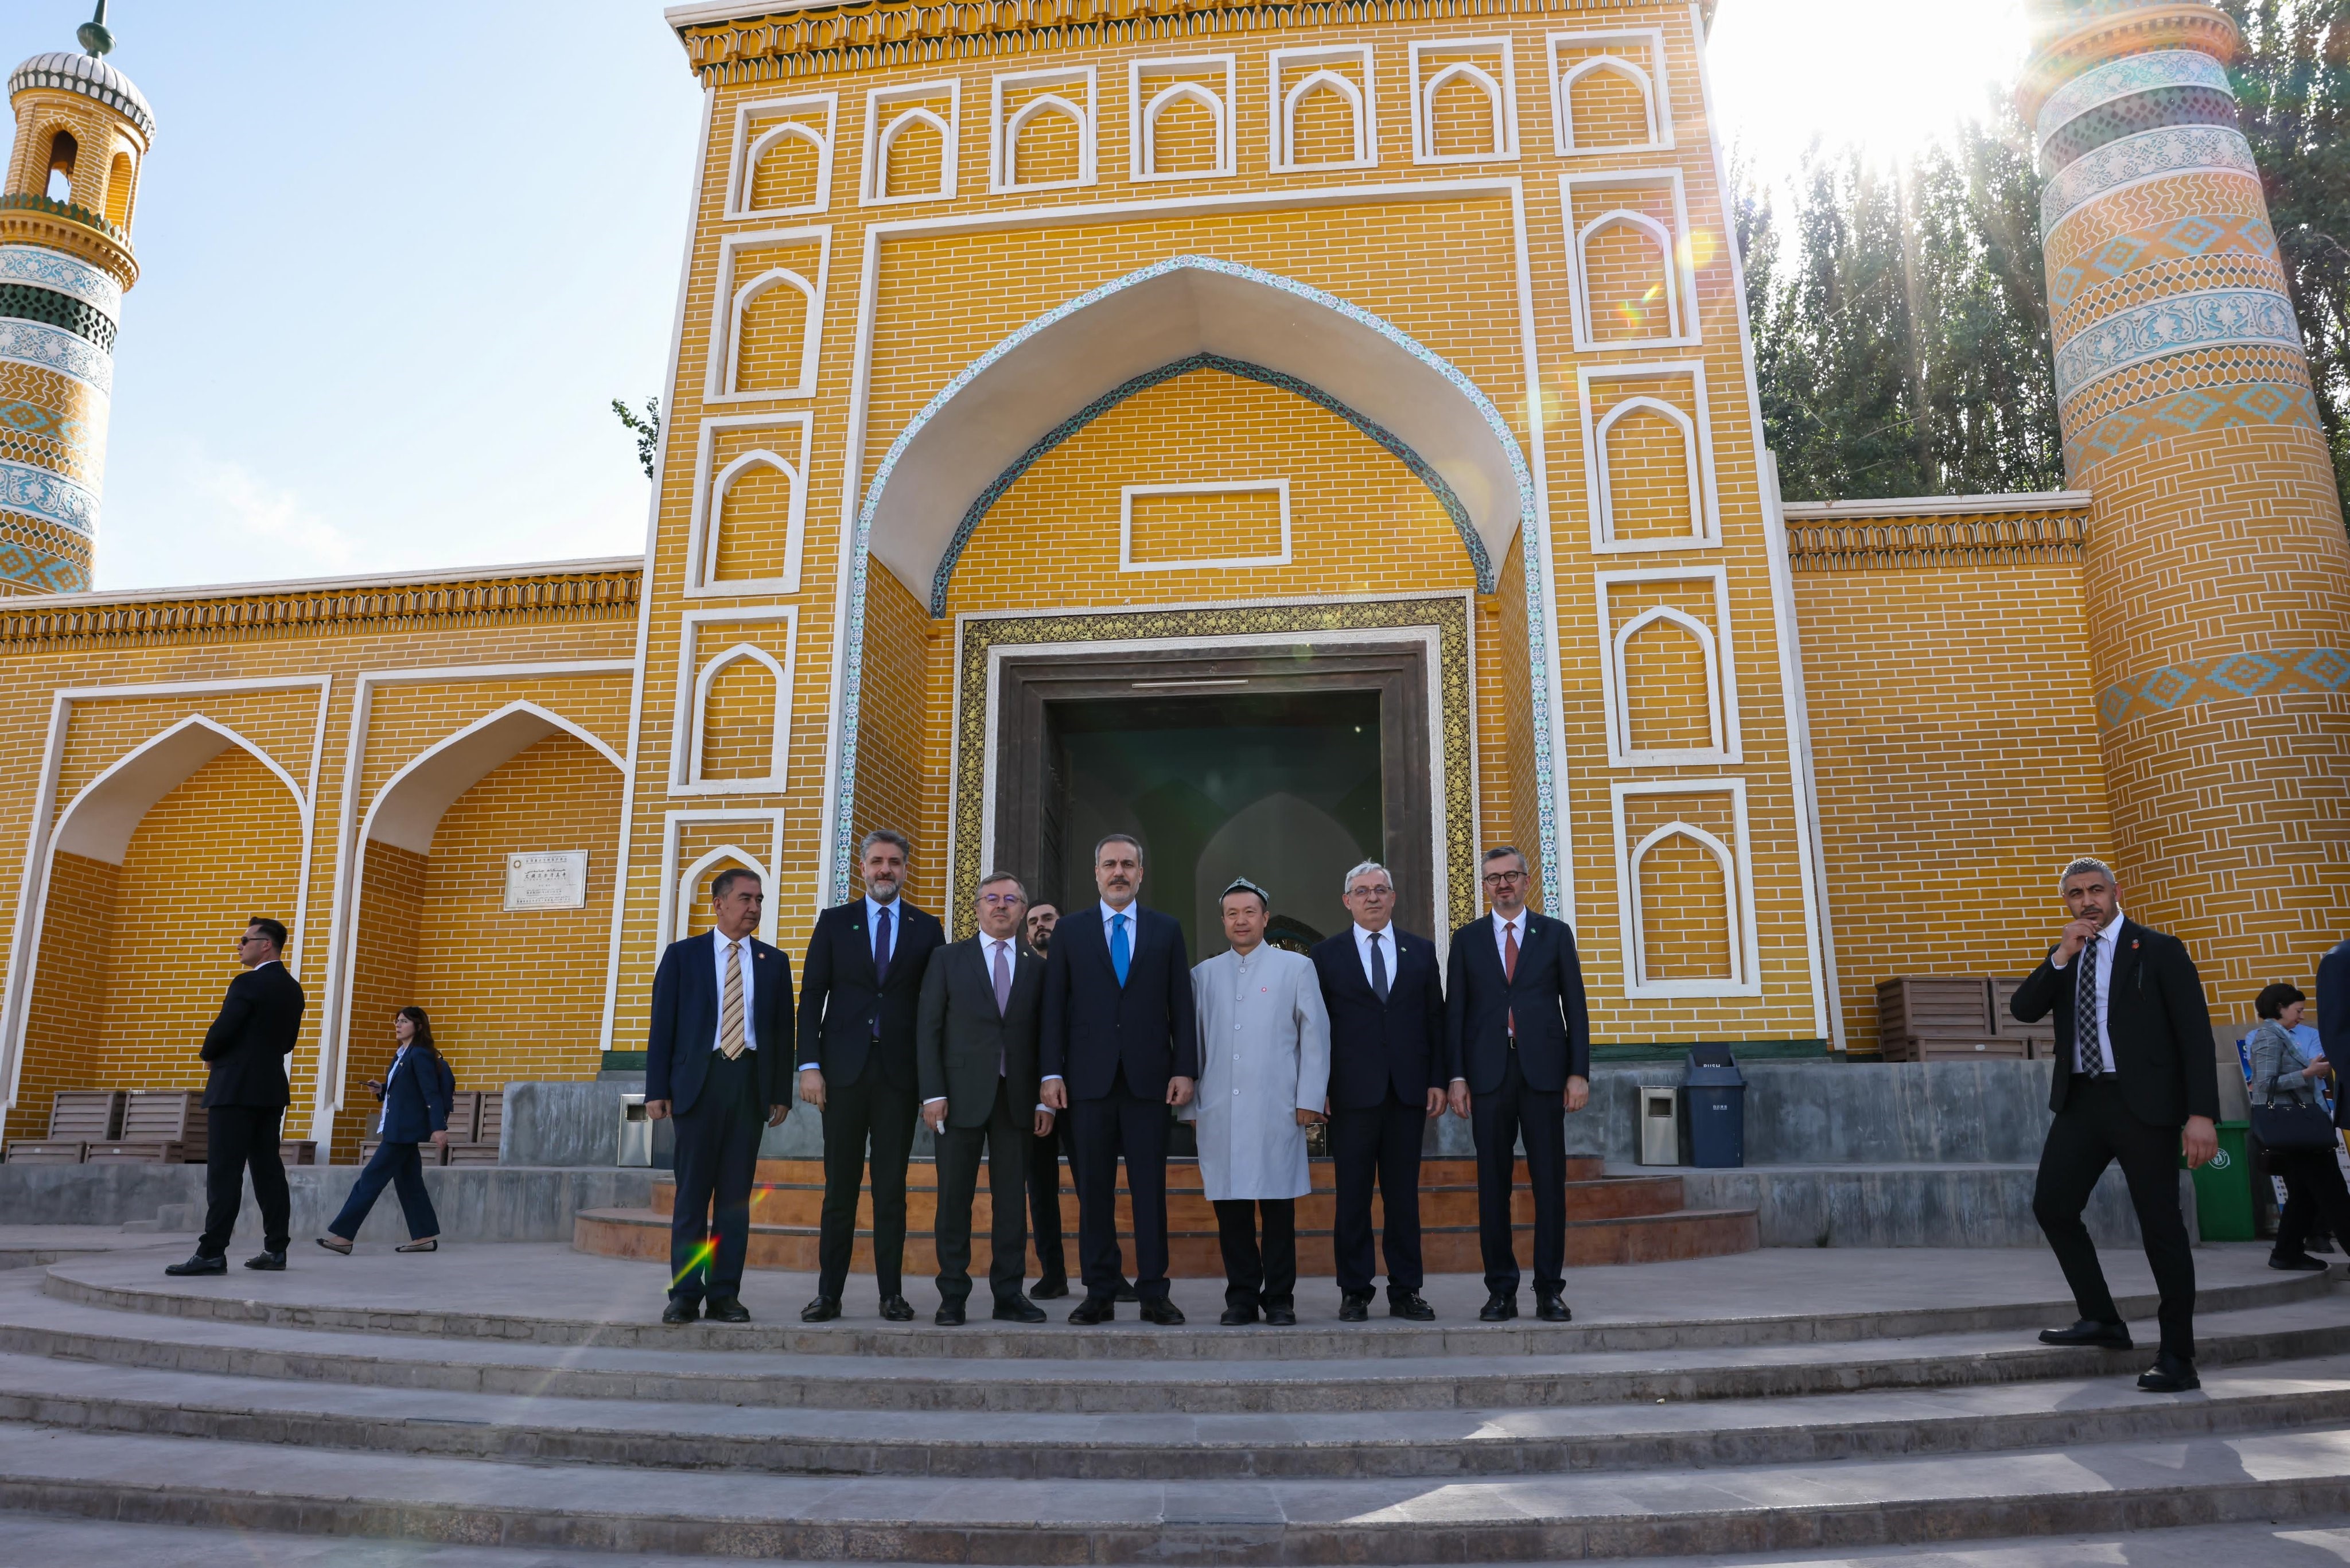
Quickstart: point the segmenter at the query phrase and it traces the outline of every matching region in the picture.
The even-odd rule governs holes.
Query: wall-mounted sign
[[[509,911],[583,908],[586,903],[588,857],[588,851],[514,853],[507,857],[504,908]]]

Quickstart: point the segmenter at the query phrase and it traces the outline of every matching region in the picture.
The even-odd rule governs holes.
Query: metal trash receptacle
[[[1688,1165],[1702,1168],[1731,1168],[1743,1166],[1743,1096],[1747,1085],[1731,1052],[1726,1047],[1701,1047],[1689,1052],[1682,1098],[1687,1131],[1684,1147]]]
[[[1636,1163],[1645,1166],[1677,1166],[1681,1163],[1679,1127],[1681,1092],[1674,1086],[1640,1086]]]
[[[639,1091],[621,1095],[617,1163],[619,1167],[650,1168],[652,1162],[654,1124],[646,1113],[646,1095]]]

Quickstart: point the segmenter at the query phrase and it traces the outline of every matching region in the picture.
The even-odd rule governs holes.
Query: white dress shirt
[[[1003,950],[1008,972],[1016,985],[1019,949],[1015,939],[993,937],[983,932],[980,937],[983,965],[993,995],[994,966],[998,950]],[[945,1103],[946,1096],[936,1096],[922,1102],[924,1107]],[[1035,1107],[1036,1111],[1053,1114],[1040,1099]],[[999,1076],[1003,1075],[1007,1064],[999,1061]]]
[[[2111,982],[2116,956],[2126,919],[2118,910],[2115,918],[2098,935],[2094,983],[2096,994],[2097,1044],[2104,1073],[2116,1072],[2109,1028]],[[2069,966],[2051,957],[2051,967],[2063,973]],[[2077,1065],[2079,1044],[2076,1033],[2074,1062]]]
[[[732,944],[721,930],[713,929],[712,933],[715,968],[716,993],[719,1001],[717,1031],[713,1037],[712,1050],[723,1050],[723,1003],[729,946],[740,946],[739,964],[743,1009],[743,1032],[745,1051],[755,1051],[757,1044],[753,1019],[754,981],[754,953],[751,938],[747,936]]]
[[[895,897],[886,904],[877,902],[869,893],[862,899],[866,913],[864,933],[869,956],[874,948],[874,934],[878,929],[879,911],[887,908],[890,912],[890,955],[893,965],[902,940],[902,908]],[[801,1064],[799,1070],[803,1072],[820,1070],[820,1062],[811,1060]],[[878,1032],[879,1015],[877,1010],[876,1025]]]
[[[396,1050],[394,1060],[384,1079],[385,1092],[380,1110],[376,1132],[380,1136],[384,1128],[388,1116],[389,1089],[409,1049],[404,1044]]]
[[[1531,910],[1522,908],[1515,916],[1505,918],[1496,911],[1491,915],[1497,953],[1502,959],[1505,975],[1509,969],[1507,950],[1510,931],[1514,929],[1518,944],[1522,951],[1524,945]]]
[[[1384,965],[1390,988],[1395,980],[1399,950],[1392,920],[1387,927],[1374,933],[1358,923],[1351,928],[1367,981],[1371,983],[1375,993],[1378,988],[1372,971],[1371,954],[1375,937],[1382,950]]]
[[[1114,922],[1121,919],[1125,919],[1128,948],[1129,964],[1136,950],[1139,928],[1139,904],[1130,903],[1122,910],[1114,909],[1105,899],[1097,906],[1103,923],[1106,947],[1112,942],[1117,928]],[[1042,1082],[1061,1081],[1061,1075],[1047,1075]]]

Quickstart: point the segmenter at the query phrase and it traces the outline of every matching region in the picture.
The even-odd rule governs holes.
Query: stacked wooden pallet
[[[1877,985],[1880,1048],[1885,1060],[1898,1062],[1989,1058],[2035,1059],[2047,1057],[2054,1044],[2052,1019],[2027,1025],[2013,1019],[2009,1003],[2022,981],[1991,977],[1901,977],[1882,981]]]
[[[449,1141],[445,1147],[428,1143],[418,1146],[425,1165],[497,1165],[503,1122],[503,1092],[465,1091],[453,1094],[448,1122]],[[370,1158],[382,1140],[371,1136],[361,1142],[361,1158]]]

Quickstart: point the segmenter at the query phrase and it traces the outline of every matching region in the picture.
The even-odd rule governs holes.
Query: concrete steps
[[[762,1323],[668,1330],[650,1323],[660,1271],[549,1248],[470,1249],[427,1258],[300,1259],[286,1275],[165,1280],[165,1250],[78,1257],[0,1274],[0,1561],[16,1521],[32,1512],[86,1522],[47,1531],[275,1532],[311,1541],[385,1538],[540,1554],[624,1553],[943,1563],[1415,1563],[1834,1551],[2350,1515],[2350,1304],[2327,1278],[2269,1272],[2251,1250],[2203,1250],[2199,1394],[2147,1397],[2132,1382],[2150,1355],[2050,1349],[2028,1331],[2069,1315],[2043,1255],[1752,1254],[1571,1278],[1585,1320],[1564,1325],[1474,1324],[1475,1281],[1431,1280],[1440,1324],[1336,1324],[1321,1281],[1297,1330],[1180,1328]],[[2142,1320],[2152,1303],[2115,1259],[2127,1314]]]
[[[1690,1209],[1678,1176],[1607,1176],[1596,1158],[1569,1159],[1567,1260],[1571,1267],[1659,1262],[1751,1251],[1761,1243],[1752,1206]],[[823,1184],[822,1161],[811,1159],[761,1160],[753,1199],[749,1267],[801,1272],[816,1270]],[[1420,1194],[1424,1264],[1430,1272],[1470,1272],[1481,1270],[1474,1161],[1456,1158],[1424,1159]],[[577,1217],[573,1243],[584,1253],[665,1262],[675,1195],[673,1179],[656,1177],[650,1207],[587,1209]],[[1197,1163],[1181,1159],[1169,1163],[1170,1277],[1222,1278],[1213,1210],[1201,1191]],[[1300,1273],[1310,1276],[1334,1273],[1335,1174],[1329,1161],[1311,1165],[1314,1191],[1298,1202]],[[934,1164],[919,1160],[909,1168],[908,1232],[903,1266],[911,1274],[933,1274],[938,1267],[933,1239],[938,1196]],[[860,1195],[852,1270],[872,1269],[870,1189]],[[1521,1260],[1532,1256],[1533,1195],[1521,1185],[1512,1196]],[[983,1268],[992,1206],[983,1178],[972,1207],[977,1265]],[[1064,1166],[1060,1202],[1065,1235],[1074,1243],[1078,1218],[1077,1199]],[[1121,1236],[1132,1234],[1131,1207],[1121,1184],[1118,1210]],[[1384,1210],[1374,1199],[1374,1227]]]

